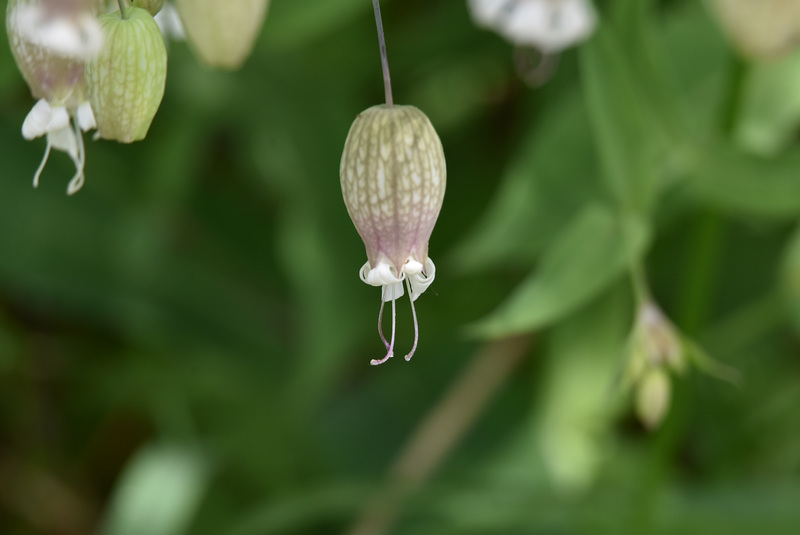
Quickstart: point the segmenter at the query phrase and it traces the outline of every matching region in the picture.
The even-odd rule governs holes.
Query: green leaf
[[[580,93],[571,90],[545,111],[520,146],[504,175],[503,182],[485,214],[474,228],[453,252],[455,265],[465,271],[474,271],[502,264],[518,263],[529,267],[541,251],[570,220],[588,200],[599,196],[594,169],[596,164],[592,156],[592,141],[586,128],[586,111]],[[523,244],[519,239],[520,235],[526,236]]]
[[[472,327],[473,333],[485,337],[498,337],[529,331],[546,326],[564,317],[584,305],[625,272],[631,259],[639,257],[643,253],[648,240],[648,229],[641,222],[634,220],[620,221],[606,206],[590,205],[581,212],[545,252],[540,267],[519,286],[509,299],[488,317]]]
[[[800,180],[797,175],[800,170],[800,151],[794,150],[774,159],[767,159],[745,154],[733,147],[723,144],[717,144],[704,147],[692,147],[687,155],[688,171],[693,175],[687,182],[688,190],[700,200],[730,211],[746,214],[775,217],[796,217],[800,212]]]
[[[546,467],[555,485],[568,492],[578,492],[586,490],[594,478],[604,455],[604,446],[610,434],[613,419],[619,411],[622,390],[614,387],[631,324],[630,300],[622,285],[617,285],[613,290],[555,328],[553,332],[538,417],[536,437]]]
[[[744,98],[742,108],[739,112],[738,125],[735,132],[736,139],[742,147],[761,155],[767,156],[776,154],[786,147],[793,139],[796,128],[800,121],[800,51],[778,61],[753,64],[747,74],[744,84]]]
[[[110,510],[101,533],[105,535],[179,535],[185,533],[198,510],[199,503],[209,483],[209,469],[203,457],[194,448],[174,445],[150,445],[137,454],[119,480],[112,501]]]
[[[595,142],[604,177],[609,191],[620,205],[637,213],[643,213],[651,206],[654,195],[654,164],[659,138],[656,134],[661,126],[646,105],[629,60],[611,26],[598,32],[594,39],[581,49],[581,72],[590,122],[594,133]]]

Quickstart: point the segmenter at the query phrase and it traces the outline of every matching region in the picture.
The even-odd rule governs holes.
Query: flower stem
[[[120,9],[121,17],[123,20],[127,19],[127,14],[125,6],[125,0],[117,0]]]
[[[379,0],[373,0],[373,4],[375,15],[377,29],[379,42],[383,73],[385,92],[386,104],[389,108],[393,106],[393,100],[391,84],[391,80],[388,62],[382,19],[380,9],[380,4]]]

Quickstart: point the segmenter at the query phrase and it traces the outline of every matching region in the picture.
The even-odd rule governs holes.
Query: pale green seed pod
[[[262,25],[269,6],[269,0],[176,0],[175,4],[178,10],[189,44],[200,61],[210,67],[229,69],[238,69],[250,54]]]
[[[143,8],[131,7],[127,9],[127,18],[123,19],[118,11],[100,16],[100,22],[105,34],[105,43],[99,55],[86,64],[86,76],[90,101],[97,123],[98,137],[128,143],[143,139],[146,135],[164,94],[167,69],[167,53],[162,35],[152,16]]]
[[[138,7],[147,10],[150,14],[154,16],[162,9],[165,0],[134,0],[132,4],[134,7]]]

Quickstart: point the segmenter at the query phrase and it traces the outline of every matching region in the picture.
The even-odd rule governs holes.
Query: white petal
[[[504,17],[513,6],[515,4],[514,0],[469,0],[468,4],[473,20],[476,25],[495,29],[499,29]]]
[[[360,271],[360,277],[362,281],[373,286],[383,286],[402,282],[405,277],[402,273],[398,276],[393,266],[382,256],[375,267],[371,268],[369,261],[363,265]]]
[[[63,152],[66,152],[71,158],[76,159],[78,158],[78,143],[75,133],[72,128],[67,127],[48,133],[48,141],[52,147]]]
[[[382,302],[388,302],[397,299],[404,295],[403,283],[399,282],[383,286],[382,291]]]
[[[44,99],[40,99],[33,107],[22,124],[22,135],[28,141],[46,134],[52,117],[52,109],[49,103]]]
[[[76,117],[80,128],[83,132],[96,128],[96,120],[89,102],[83,102],[78,106]]]
[[[412,297],[414,301],[427,290],[427,289],[433,282],[435,278],[436,269],[432,260],[428,258],[425,264],[425,273],[423,274],[421,269],[417,272],[413,274],[409,273],[409,280],[412,290]],[[418,262],[415,263],[421,266]]]
[[[70,117],[65,107],[62,106],[52,107],[52,114],[49,122],[47,126],[47,132],[57,132],[70,126]]]
[[[523,0],[517,4],[516,9],[504,19],[500,33],[514,44],[533,46],[547,53],[554,53],[585,40],[594,30],[596,23],[596,14],[592,5],[586,0]]]

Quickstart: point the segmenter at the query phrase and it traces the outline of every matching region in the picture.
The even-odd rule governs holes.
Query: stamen
[[[381,304],[378,321],[379,334],[383,342],[386,349],[388,350],[389,346],[389,343],[386,339],[383,333],[382,328],[382,319],[385,301],[381,300]]]
[[[418,342],[419,334],[418,322],[414,302],[414,297],[412,294],[412,290],[411,285],[408,279],[406,279],[407,288],[410,300],[413,318],[415,336],[413,345],[411,351],[404,357],[406,361],[410,361],[414,354],[416,350]]]
[[[74,119],[72,125],[75,133],[78,151],[77,160],[73,157],[73,161],[76,166],[76,173],[68,184],[67,193],[68,195],[72,195],[81,189],[84,183],[85,175],[84,176],[85,160],[85,147],[81,128],[78,123],[77,119]]]
[[[38,188],[39,182],[40,177],[47,162],[48,161],[52,146],[49,136],[47,142],[45,153],[41,162],[34,176],[33,183],[33,188]]]
[[[396,303],[394,290],[394,286],[392,286],[392,330],[391,341],[388,345],[387,350],[387,354],[381,359],[374,359],[370,361],[371,365],[378,365],[383,363],[387,361],[388,359],[393,357],[393,349],[395,341],[396,321]]]

